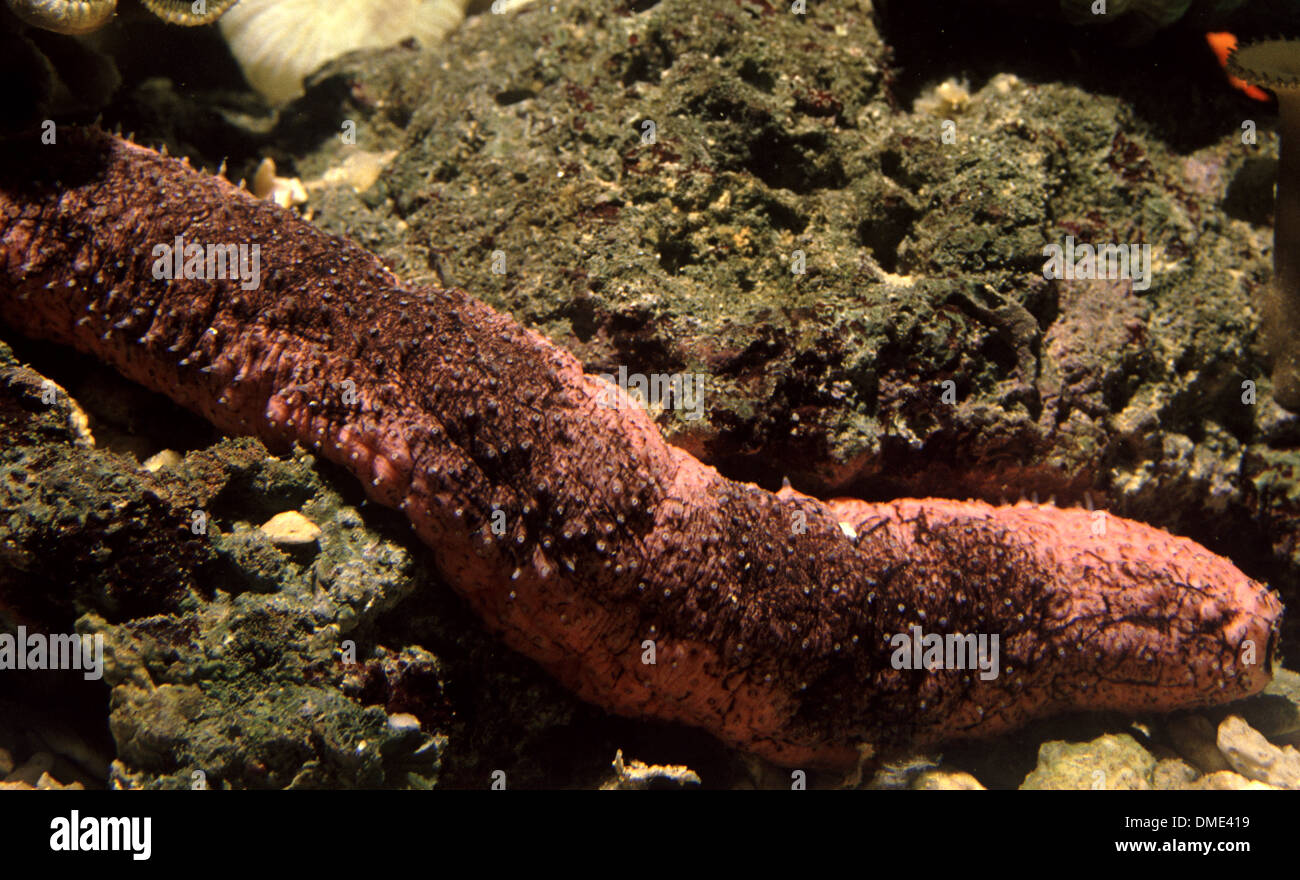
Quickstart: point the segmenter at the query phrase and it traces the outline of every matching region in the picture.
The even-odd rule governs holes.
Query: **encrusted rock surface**
[[[680,443],[737,475],[775,486],[785,473],[807,491],[850,490],[871,496],[1041,494],[1094,502],[1198,538],[1297,599],[1297,422],[1270,404],[1251,302],[1268,269],[1267,176],[1254,173],[1276,154],[1267,116],[1223,87],[1216,71],[1195,69],[1178,42],[1157,43],[1145,61],[1121,55],[1101,73],[976,78],[953,145],[941,144],[935,117],[907,112],[926,74],[892,67],[865,4],[820,8],[805,21],[773,14],[765,3],[739,3],[710,20],[690,4],[666,2],[637,10],[602,2],[475,20],[443,49],[417,56],[405,50],[343,62],[304,101],[322,133],[354,118],[365,149],[403,148],[389,172],[365,194],[341,188],[312,195],[318,221],[384,253],[404,275],[461,283],[573,349],[591,370],[694,371],[707,375],[706,418],[695,423],[670,410],[659,419]],[[301,565],[253,536],[254,526],[284,508],[260,447],[222,443],[191,454],[197,473],[171,494],[74,451],[50,453],[51,431],[67,444],[66,417],[40,415],[43,424],[10,473],[62,467],[79,481],[41,484],[42,497],[86,512],[72,534],[40,517],[19,522],[19,549],[62,537],[70,546],[97,547],[96,505],[132,503],[141,539],[162,544],[147,564],[172,567],[161,576],[121,570],[134,562],[112,554],[102,571],[67,558],[76,594],[49,600],[65,614],[100,613],[113,636],[140,640],[129,616],[147,607],[196,624],[214,609],[210,565],[241,602],[303,600]],[[275,152],[285,172],[314,178],[347,155],[335,140],[308,155],[305,132],[284,126],[270,138],[218,122],[159,84],[132,83],[110,115],[213,164],[228,153],[249,177],[258,151]],[[1100,284],[1069,288],[1042,280],[1040,246],[1070,233],[1084,240],[1151,240],[1160,264],[1150,291]],[[500,729],[496,744],[517,743],[525,764],[563,765],[544,742],[593,717],[526,666],[507,666],[536,723]],[[397,647],[410,600],[388,619],[370,612],[414,588],[344,576],[309,607],[291,612],[309,628],[374,623]],[[234,463],[258,477],[226,492],[239,500],[216,551],[194,551],[186,540],[149,525],[150,510],[202,498]],[[122,771],[139,784],[190,784],[178,755],[198,753],[193,745],[164,737],[172,756]],[[1190,81],[1192,113],[1180,122],[1147,111],[1160,78]],[[334,706],[369,736],[387,724],[355,700]],[[1123,749],[1149,785],[1187,774]],[[260,779],[230,762],[230,784],[281,784],[296,777],[280,767]],[[1258,146],[1239,144],[1240,119],[1249,114],[1262,124]],[[184,662],[155,686],[201,686]],[[187,585],[180,592],[123,593],[135,581]],[[1296,717],[1295,703],[1254,702],[1253,710]],[[609,752],[599,740],[585,765],[592,781]],[[795,248],[805,251],[809,273],[795,277],[787,262]],[[481,680],[447,684],[469,706]],[[122,691],[124,714],[146,705],[139,691]],[[459,785],[488,778],[475,756]],[[490,641],[472,641],[464,657],[493,656]],[[1244,380],[1259,383],[1256,403],[1242,403]],[[271,681],[239,666],[246,688]],[[656,144],[641,143],[644,121],[656,122]],[[345,556],[364,571],[366,551],[350,546]],[[938,389],[950,378],[958,401],[945,404]],[[491,271],[495,250],[505,254],[506,274]],[[369,529],[375,514],[362,506],[357,528]],[[304,668],[329,660],[314,647]],[[13,586],[13,565],[0,572],[0,585]]]

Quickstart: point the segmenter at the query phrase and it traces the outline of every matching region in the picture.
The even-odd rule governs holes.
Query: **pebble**
[[[920,775],[914,782],[912,786],[913,790],[987,790],[972,774],[960,771],[952,771],[930,770]]]
[[[321,529],[300,513],[295,511],[288,511],[275,515],[260,527],[272,543],[279,546],[305,546],[316,542],[321,534]]]
[[[146,472],[155,473],[160,470],[174,468],[182,462],[182,456],[174,450],[164,449],[145,460],[141,466]]]
[[[59,782],[47,772],[41,775],[36,784],[36,789],[41,790],[84,790],[84,786],[81,782],[76,782],[66,785]]]
[[[420,722],[418,718],[408,713],[398,713],[388,716],[387,720],[388,726],[393,733],[403,733],[418,732],[420,729]]]
[[[1272,744],[1260,733],[1249,726],[1243,719],[1235,715],[1227,717],[1220,725],[1218,731],[1218,747],[1232,767],[1243,776],[1275,787],[1287,789],[1300,789],[1300,752],[1292,746],[1280,748]]]
[[[649,765],[637,760],[625,761],[621,748],[617,753],[612,764],[613,772],[598,786],[602,790],[643,790],[653,786],[685,788],[702,784],[699,776],[687,767],[678,765]]]
[[[1277,790],[1272,786],[1252,780],[1230,771],[1220,771],[1205,776],[1188,786],[1192,790]]]
[[[268,156],[262,160],[257,169],[250,189],[256,197],[269,200],[286,209],[306,203],[309,195],[299,178],[288,178],[277,176],[275,162]]]

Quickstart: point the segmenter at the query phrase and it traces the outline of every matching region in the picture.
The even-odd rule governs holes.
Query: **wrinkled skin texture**
[[[846,500],[824,503],[788,490],[775,494],[734,482],[664,441],[644,410],[582,370],[578,360],[461,291],[406,286],[364,250],[182,164],[96,131],[60,131],[58,147],[22,140],[0,171],[0,318],[20,332],[75,346],[235,433],[255,434],[278,450],[299,442],[359,476],[373,500],[403,510],[449,582],[508,644],[537,661],[580,696],[614,712],[696,724],[735,746],[787,765],[851,767],[864,750],[880,754],[966,736],[987,736],[1065,709],[1155,711],[1225,702],[1258,691],[1269,680],[1280,606],[1274,595],[1205,548],[1147,525],[1083,511],[920,499],[876,505]],[[907,670],[892,667],[890,638],[917,624],[926,632],[1000,635],[1000,675],[988,682],[971,669]],[[153,249],[179,236],[190,244],[259,244],[261,284],[245,291],[239,281],[155,279]]]

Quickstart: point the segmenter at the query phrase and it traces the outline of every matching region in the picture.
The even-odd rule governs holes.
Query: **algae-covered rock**
[[[337,627],[320,627],[305,608],[280,605],[267,597],[251,593],[214,602],[198,613],[150,620],[114,627],[92,617],[87,627],[104,635],[106,648],[105,679],[112,688],[110,726],[119,750],[112,781],[118,787],[172,788],[209,787],[259,788],[429,786],[436,783],[445,737],[437,731],[422,731],[420,723],[394,723],[383,705],[347,686],[346,679],[358,661],[345,662]]]
[[[1093,22],[1059,28],[1066,3],[976,3],[990,30],[1035,28],[1047,20],[1052,67],[1024,70],[1017,55],[946,54],[944,3],[811,3],[805,16],[755,0],[716,5],[592,0],[475,17],[441,49],[400,47],[347,57],[310,78],[308,95],[277,120],[253,117],[250,105],[153,78],[130,86],[107,119],[216,168],[228,154],[236,180],[272,153],[283,174],[325,182],[361,154],[386,158],[366,184],[313,187],[308,208],[322,228],[350,235],[413,280],[464,286],[575,352],[590,372],[690,373],[704,378],[699,411],[660,402],[651,413],[674,441],[741,480],[868,496],[1046,496],[1103,507],[1199,538],[1294,598],[1300,566],[1300,422],[1272,405],[1253,303],[1268,274],[1269,208],[1276,143],[1265,108],[1241,105],[1195,36],[1196,56],[1177,38],[1233,3],[1112,2],[1116,22],[1144,19],[1172,33],[1134,54],[1095,55]],[[108,640],[117,785],[244,786],[487,784],[504,765],[513,785],[597,781],[628,730],[669,739],[683,734],[629,723],[610,736],[602,713],[579,704],[483,633],[430,574],[432,556],[312,457],[146,424],[158,401],[127,404],[120,434],[186,454],[153,472],[79,441],[66,395],[37,407],[41,379],[3,361],[0,425],[13,440],[0,454],[0,597],[28,612],[80,620]],[[1138,788],[1189,785],[1190,763],[1157,759],[1125,735],[1076,744],[1046,742],[1024,787]],[[1066,240],[1151,244],[1150,286],[1119,277],[1070,282],[1043,276],[1044,246]],[[1280,692],[1241,705],[1240,714],[1268,734],[1297,730],[1295,700]],[[321,528],[315,542],[278,546],[259,525],[292,510]],[[114,396],[75,387],[57,352],[39,367],[101,413]],[[906,7],[935,13],[923,28],[891,33],[890,14]],[[896,786],[967,781],[910,770]],[[897,62],[904,38],[934,65]],[[1257,143],[1241,140],[1245,113],[1259,123]],[[1002,742],[978,746],[998,756],[1014,747]],[[1237,784],[1216,772],[1203,785]]]

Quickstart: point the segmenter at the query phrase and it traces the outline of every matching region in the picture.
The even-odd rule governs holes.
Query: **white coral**
[[[282,104],[302,94],[302,79],[330,60],[355,50],[391,45],[413,37],[426,46],[438,43],[463,20],[467,0],[241,0],[220,20],[220,28],[250,84],[273,104]]]

